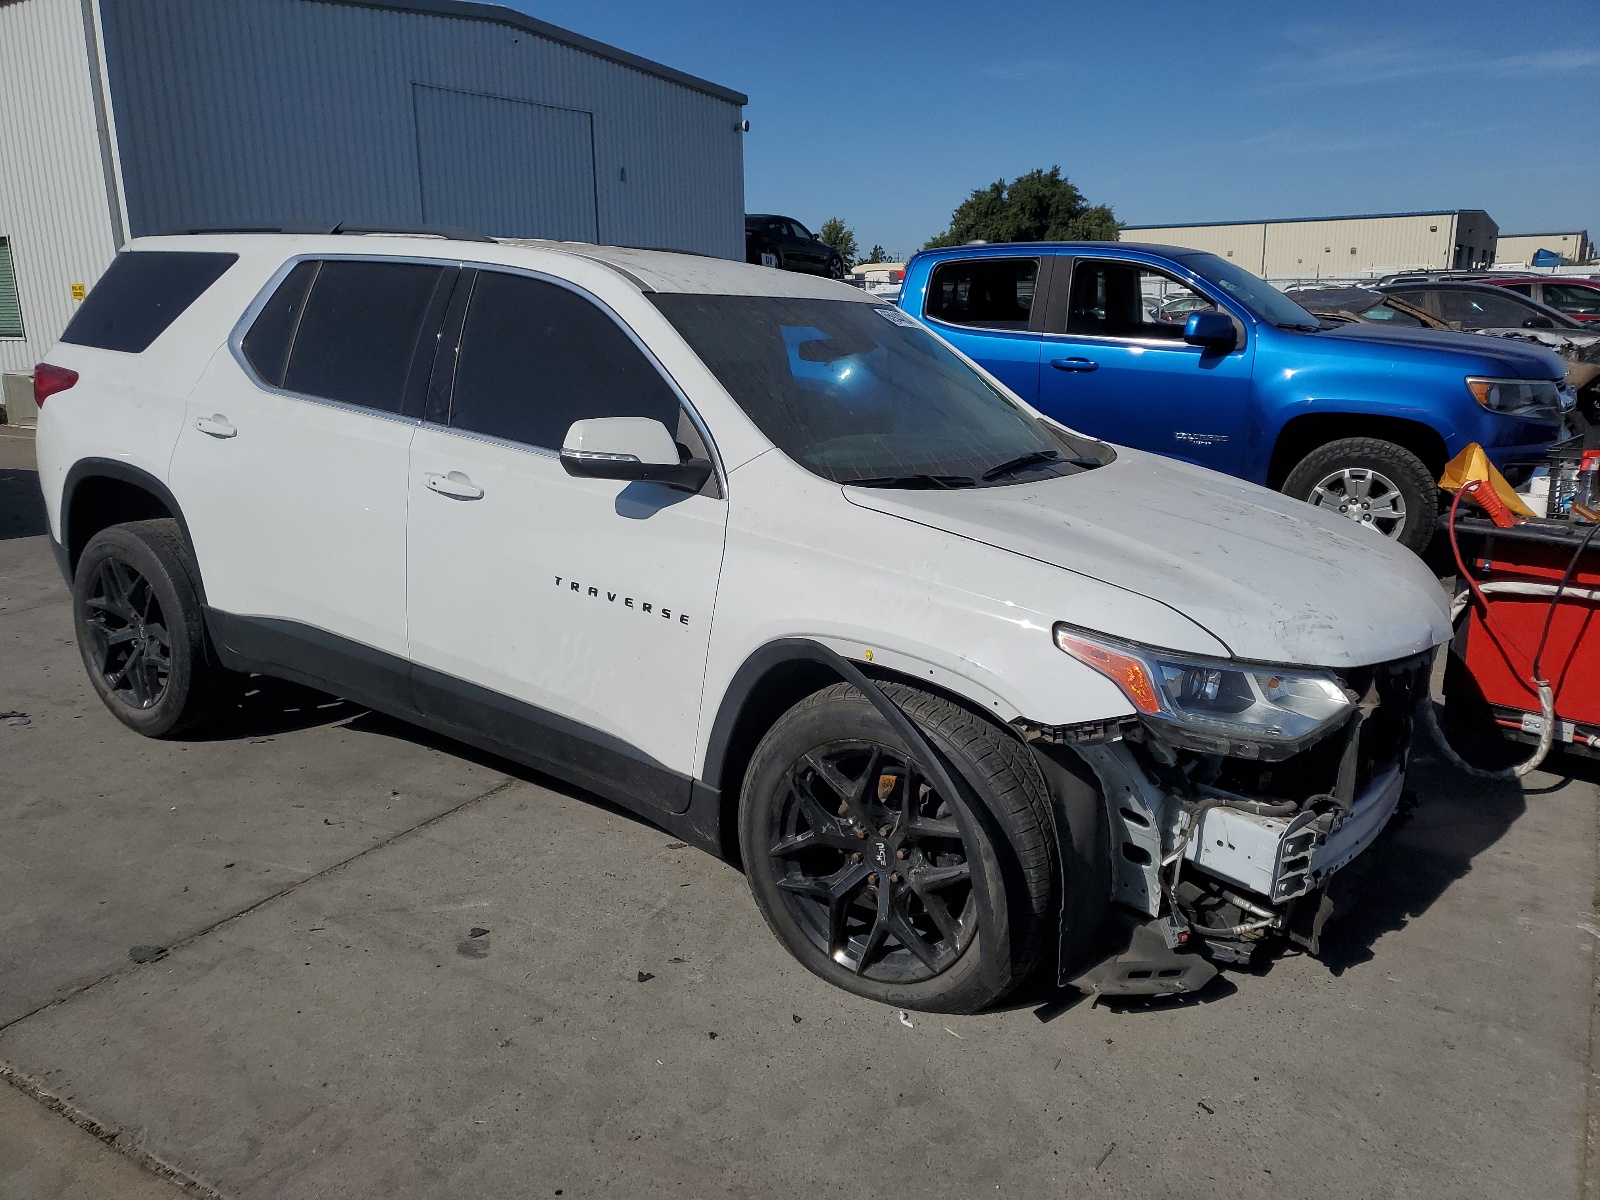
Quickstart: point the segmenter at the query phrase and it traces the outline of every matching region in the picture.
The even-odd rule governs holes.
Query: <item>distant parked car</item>
[[[1529,297],[1488,282],[1473,281],[1432,280],[1426,282],[1380,285],[1378,290],[1387,296],[1397,297],[1441,319],[1453,328],[1469,331],[1489,329],[1584,329],[1582,323]]]
[[[835,279],[843,279],[845,272],[843,259],[838,250],[822,241],[798,221],[788,217],[776,215],[746,214],[745,221],[747,262],[787,270],[822,275]]]
[[[1561,312],[1575,321],[1586,323],[1600,323],[1600,281],[1592,279],[1576,279],[1553,277],[1517,277],[1506,278],[1490,277],[1483,281],[1507,289]]]
[[[900,303],[1040,411],[1072,428],[1124,445],[1165,454],[1259,483],[1333,511],[1415,549],[1429,541],[1438,510],[1437,479],[1446,461],[1471,442],[1481,443],[1497,466],[1537,461],[1560,432],[1570,398],[1561,386],[1566,366],[1555,354],[1524,343],[1442,331],[1348,323],[1330,327],[1268,283],[1216,255],[1175,247],[1116,242],[983,245],[925,252],[911,259]],[[1164,307],[1199,300],[1203,307],[1171,322],[1149,309],[1153,297]]]
[[[1292,289],[1285,294],[1324,322],[1366,322],[1394,327],[1448,329],[1448,325],[1428,312],[1394,296],[1388,296],[1371,288],[1356,286],[1321,286]]]

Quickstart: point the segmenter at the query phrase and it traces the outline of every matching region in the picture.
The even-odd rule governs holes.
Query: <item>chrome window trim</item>
[[[234,359],[253,386],[267,394],[413,426],[421,425],[421,418],[293,391],[263,381],[243,351],[242,342],[260,313],[290,273],[303,262],[347,261],[407,263],[445,268],[460,267],[460,260],[414,256],[329,253],[305,253],[288,258],[272,275],[234,325],[227,343]]]

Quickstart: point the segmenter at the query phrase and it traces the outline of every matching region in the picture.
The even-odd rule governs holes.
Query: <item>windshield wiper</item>
[[[975,486],[978,481],[969,476],[957,475],[939,475],[927,473],[916,473],[903,475],[871,477],[841,480],[841,484],[851,486],[890,488],[926,488],[950,489]]]
[[[982,476],[982,481],[988,481],[1003,475],[1012,474],[1029,466],[1046,463],[1053,463],[1061,459],[1059,452],[1051,450],[1037,450],[1007,460],[984,472]]]

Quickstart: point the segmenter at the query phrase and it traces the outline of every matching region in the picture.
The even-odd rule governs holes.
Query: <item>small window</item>
[[[24,335],[19,295],[17,289],[9,239],[0,237],[0,339],[22,339]]]
[[[1523,283],[1506,285],[1509,289],[1532,299],[1533,292],[1531,283]],[[1547,296],[1549,291],[1549,287],[1547,284],[1546,289]]]
[[[1190,313],[1214,310],[1216,305],[1207,297],[1169,275],[1133,264],[1095,260],[1079,260],[1074,267],[1068,305],[1068,334],[1137,339],[1181,340]]]
[[[129,353],[142,353],[238,259],[233,253],[201,252],[141,251],[119,253],[84,301],[62,335],[63,342]]]
[[[1600,289],[1578,285],[1563,285],[1544,283],[1543,288],[1543,300],[1546,305],[1571,315],[1593,316],[1600,315]],[[0,296],[0,304],[4,303],[3,296]]]
[[[930,282],[927,306],[928,317],[957,325],[1004,330],[1024,330],[1028,328],[1039,269],[1039,259],[1006,257],[997,259],[960,259],[936,265]]]
[[[478,275],[465,322],[450,419],[450,425],[536,447],[559,449],[571,424],[580,419],[620,416],[656,418],[676,433],[679,429],[680,403],[660,373],[611,317],[579,294],[549,282],[501,272],[483,271]]]
[[[318,263],[314,261],[305,261],[296,265],[264,306],[242,342],[243,353],[263,382],[275,387],[282,387],[291,346]]]
[[[439,265],[375,261],[324,261],[304,305],[282,385],[289,391],[392,413],[400,413],[414,352],[446,267]]]

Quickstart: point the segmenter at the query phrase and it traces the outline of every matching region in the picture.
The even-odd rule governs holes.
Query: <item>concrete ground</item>
[[[831,989],[791,962],[763,927],[739,873],[644,824],[548,780],[299,688],[265,685],[209,740],[156,743],[129,734],[93,698],[78,660],[67,599],[43,535],[28,440],[0,428],[0,711],[27,715],[0,727],[0,1076],[0,1194],[9,1200],[186,1193],[278,1200],[324,1196],[934,1196],[1575,1196],[1583,1190],[1596,918],[1596,787],[1583,780],[1536,774],[1524,788],[1471,783],[1422,757],[1413,776],[1424,803],[1411,822],[1379,850],[1365,898],[1334,933],[1324,961],[1292,956],[1254,974],[1228,973],[1195,1002],[1107,1006],[1036,988],[1000,1012],[962,1018],[896,1013]]]

